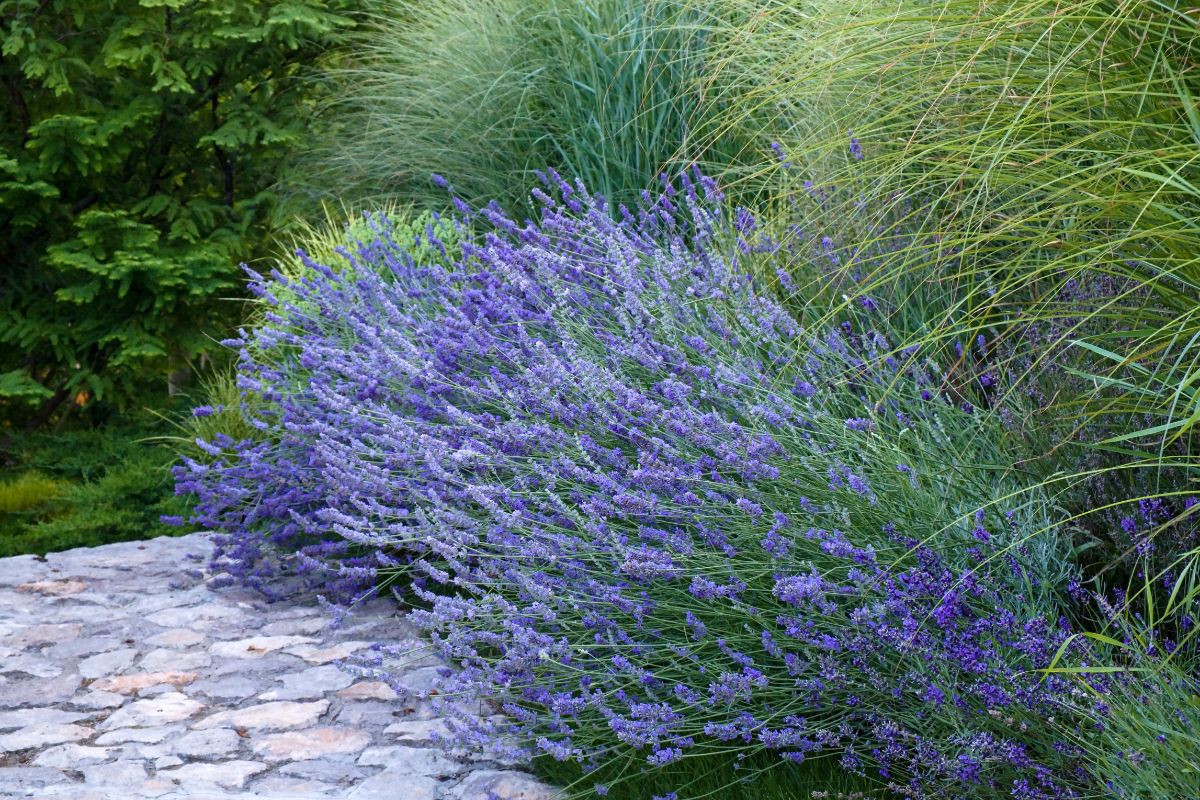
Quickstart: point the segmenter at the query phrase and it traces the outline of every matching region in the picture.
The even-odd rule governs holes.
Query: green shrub
[[[0,515],[26,512],[45,505],[58,497],[62,490],[62,483],[37,472],[26,472],[6,480],[0,481]]]
[[[5,525],[0,541],[0,557],[29,553],[38,554],[77,547],[149,538],[176,532],[161,522],[160,515],[180,515],[187,503],[175,497],[169,469],[176,455],[154,439],[166,431],[161,420],[139,418],[128,424],[95,429],[26,436],[11,446],[17,474],[0,482],[0,519]]]
[[[354,0],[155,2],[148,0],[51,0],[39,3],[0,0],[0,79],[8,89],[0,110],[0,247],[6,263],[0,273],[0,415],[38,427],[71,401],[133,407],[145,401],[148,382],[173,388],[188,360],[213,350],[213,333],[222,336],[240,307],[225,298],[240,294],[238,262],[264,256],[271,236],[272,187],[290,149],[304,145],[312,135],[305,118],[319,85],[301,80],[304,69],[330,47],[353,22],[345,13],[360,6]]]

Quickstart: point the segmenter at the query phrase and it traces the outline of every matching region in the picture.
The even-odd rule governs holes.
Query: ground
[[[551,792],[513,765],[496,763],[439,746],[434,740],[446,728],[420,694],[439,667],[415,629],[397,614],[395,605],[379,599],[357,609],[334,629],[330,614],[311,598],[273,603],[245,589],[211,589],[207,564],[213,547],[204,533],[0,560],[0,796],[97,800],[146,798],[208,800],[240,798],[386,800],[482,800],[492,794],[507,800],[546,800]],[[400,693],[362,668],[372,641],[395,645],[402,656],[385,664],[402,686]]]

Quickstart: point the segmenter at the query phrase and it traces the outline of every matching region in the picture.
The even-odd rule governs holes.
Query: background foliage
[[[166,373],[211,350],[237,316],[238,304],[219,301],[242,293],[238,262],[261,256],[271,245],[272,186],[286,154],[306,141],[305,112],[314,99],[313,84],[300,80],[302,70],[352,26],[349,0],[292,0],[244,1],[130,0],[0,1],[0,75],[7,97],[0,105],[0,249],[5,255],[0,297],[0,408],[37,428],[69,401],[123,405],[146,398],[145,380],[165,385]]]
[[[399,199],[436,207],[447,204],[444,192],[428,180],[432,172],[446,176],[466,200],[523,204],[535,171],[550,167],[579,178],[610,199],[629,202],[672,167],[696,161],[714,175],[735,168],[753,172],[770,142],[760,132],[722,124],[732,111],[711,87],[707,60],[714,27],[710,3],[675,0],[448,0],[419,8],[401,0],[384,0],[374,5],[372,19],[347,56],[330,74],[335,101],[322,118],[332,128],[307,193],[332,193],[348,201]]]

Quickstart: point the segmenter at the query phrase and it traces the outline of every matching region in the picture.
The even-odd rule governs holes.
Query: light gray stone
[[[67,782],[67,776],[60,770],[51,767],[0,767],[0,797],[14,797],[23,795],[29,790]]]
[[[185,762],[177,756],[173,755],[168,755],[157,758],[154,763],[155,770],[161,770],[182,765]]]
[[[46,645],[66,645],[81,635],[84,626],[77,623],[46,623],[26,626],[22,625],[15,625],[13,631],[4,636],[4,640],[7,645],[20,649]],[[4,558],[0,563],[9,560]]]
[[[88,766],[82,769],[85,783],[90,786],[98,786],[129,789],[141,785],[149,776],[144,765],[140,762],[130,761],[120,761],[111,763]]]
[[[49,659],[27,653],[22,653],[0,659],[0,674],[23,674],[38,678],[54,678],[62,675],[64,671],[61,665]]]
[[[260,658],[275,651],[302,644],[307,644],[314,641],[311,637],[288,635],[279,636],[258,636],[226,642],[217,642],[210,646],[210,651],[213,656],[220,658]]]
[[[70,639],[62,641],[47,649],[44,653],[47,657],[55,659],[68,659],[85,657],[121,648],[124,644],[122,640],[114,637],[90,636],[92,637]]]
[[[192,652],[182,652],[170,649],[160,648],[149,653],[137,664],[140,672],[148,673],[169,672],[188,672],[209,667],[212,662],[211,656],[206,652],[202,651]]]
[[[259,658],[235,658],[216,661],[208,671],[210,677],[216,679],[238,675],[245,675],[258,682],[262,691],[263,683],[262,676],[273,676],[299,671],[307,666],[299,657],[276,653]]]
[[[0,712],[0,731],[9,731],[20,728],[36,725],[66,724],[85,719],[90,715],[83,713],[66,711],[61,709],[50,707],[38,707],[11,711]]]
[[[86,582],[73,578],[54,577],[20,584],[15,587],[16,592],[22,593],[40,595],[47,598],[59,598],[78,594],[85,591],[89,586]]]
[[[439,794],[440,782],[432,778],[421,776],[403,776],[403,782],[399,783],[399,776],[389,774],[386,770],[367,779],[359,784],[346,795],[347,800],[396,800],[400,795],[406,800],[434,800]]]
[[[136,701],[120,708],[101,724],[101,729],[106,730],[124,727],[155,727],[189,718],[202,710],[205,705],[178,692],[169,692],[152,698]]]
[[[374,771],[358,767],[352,763],[322,759],[283,763],[277,770],[282,774],[309,780],[340,784],[353,784],[361,781],[368,777]]]
[[[32,764],[36,766],[51,767],[65,769],[73,769],[86,765],[101,763],[109,758],[110,748],[102,747],[93,747],[71,743],[60,745],[44,750],[33,759]]]
[[[73,696],[82,682],[82,678],[76,673],[65,673],[53,678],[27,678],[17,679],[0,686],[0,708],[19,708],[31,706],[42,706],[63,703]]]
[[[397,742],[412,744],[423,744],[451,738],[451,734],[444,721],[436,719],[432,720],[410,720],[392,724],[385,729],[385,733],[392,735]]]
[[[340,790],[338,785],[317,781],[278,775],[272,775],[255,782],[253,786],[253,791],[256,796],[266,798],[276,798],[292,800],[327,797]]]
[[[115,747],[113,755],[115,760],[132,760],[146,762],[152,762],[158,758],[175,754],[175,749],[170,739],[159,743],[143,743],[131,742]]]
[[[168,671],[164,672],[146,672],[109,677],[98,680],[91,684],[91,688],[102,691],[123,694],[139,693],[151,687],[164,685],[174,688],[186,685],[194,681],[198,674],[194,672]]]
[[[73,724],[49,724],[47,725],[34,725],[0,736],[0,752],[9,752],[23,750],[68,742],[73,742],[88,738],[93,734],[93,729]]]
[[[357,765],[380,767],[387,766],[398,751],[418,748],[409,748],[398,746],[373,746],[365,749],[356,761]]]
[[[173,743],[174,750],[181,755],[199,758],[210,758],[223,757],[234,752],[240,747],[241,739],[234,730],[227,728],[220,728],[211,730],[189,732]]]
[[[345,659],[370,645],[370,641],[344,641],[329,645],[304,644],[289,648],[285,652],[300,657],[311,664],[325,664],[333,661]]]
[[[283,686],[270,690],[259,696],[264,700],[303,700],[320,698],[328,692],[346,688],[355,678],[334,665],[325,665],[306,669],[301,672],[281,676],[278,680]]]
[[[71,705],[82,708],[99,710],[119,707],[128,699],[122,695],[117,693],[104,691],[91,691],[74,697],[69,700]]]
[[[78,668],[80,675],[86,679],[96,679],[119,673],[132,665],[138,653],[137,649],[125,648],[91,656],[79,662]]]
[[[394,702],[367,702],[345,703],[335,717],[337,723],[354,727],[373,727],[388,726],[397,721],[397,714],[412,706]]]
[[[436,777],[452,776],[460,773],[468,767],[464,762],[437,748],[396,746],[366,748],[356,763],[361,766],[378,766],[385,767],[393,774],[426,775]]]
[[[194,630],[198,622],[222,621],[231,623],[244,616],[240,610],[216,604],[207,604],[190,607],[165,609],[151,614],[145,617],[146,621],[167,628],[190,628]]]
[[[189,788],[195,785],[213,785],[231,789],[241,789],[253,775],[266,771],[268,767],[265,763],[243,760],[234,760],[216,763],[194,763],[160,771],[159,776]]]
[[[12,586],[45,577],[48,573],[49,567],[46,562],[32,555],[20,555],[0,560],[0,586]]]
[[[175,649],[186,649],[200,645],[205,642],[205,637],[196,631],[186,628],[177,628],[168,630],[145,639],[146,644],[156,648]]]
[[[424,667],[404,674],[397,681],[402,688],[417,696],[424,696],[434,689],[439,678],[440,667]]]
[[[289,635],[315,635],[329,627],[330,621],[328,617],[322,614],[317,616],[281,620],[267,624],[260,629],[261,634],[270,636]]]
[[[203,604],[208,600],[212,599],[212,594],[202,585],[198,584],[187,586],[176,575],[169,592],[142,594],[127,605],[131,612],[140,618],[167,609],[192,607]]]
[[[270,702],[241,709],[221,712],[212,715],[196,723],[193,727],[197,730],[205,730],[218,727],[225,727],[267,730],[281,730],[311,726],[329,708],[329,700],[319,700],[310,703],[279,701]]]
[[[338,697],[347,700],[359,701],[364,700],[396,700],[397,694],[387,683],[380,681],[361,681],[337,692]]]
[[[215,680],[205,680],[197,682],[189,687],[189,692],[193,694],[200,694],[211,698],[223,700],[232,699],[243,699],[255,695],[262,688],[260,683],[240,674]]]
[[[468,775],[454,791],[454,797],[460,800],[553,800],[555,793],[547,786],[526,773],[508,770],[478,770]]]
[[[97,745],[111,745],[131,742],[142,743],[156,743],[161,742],[173,734],[183,730],[177,727],[162,727],[160,728],[121,728],[102,734],[95,739]]]
[[[268,735],[255,740],[251,747],[256,756],[268,762],[287,761],[299,761],[331,756],[358,753],[371,742],[371,735],[363,731],[346,728],[324,727],[312,727],[297,731],[290,731]]]

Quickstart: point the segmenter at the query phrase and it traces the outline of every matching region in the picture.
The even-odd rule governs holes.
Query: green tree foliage
[[[285,157],[306,142],[305,114],[317,89],[301,73],[351,26],[351,0],[0,0],[0,279],[0,411],[37,427],[73,398],[121,404],[143,387],[138,377],[162,380],[168,371],[215,346],[239,304],[221,301],[240,292],[238,262],[262,256],[269,243],[272,187]]]

